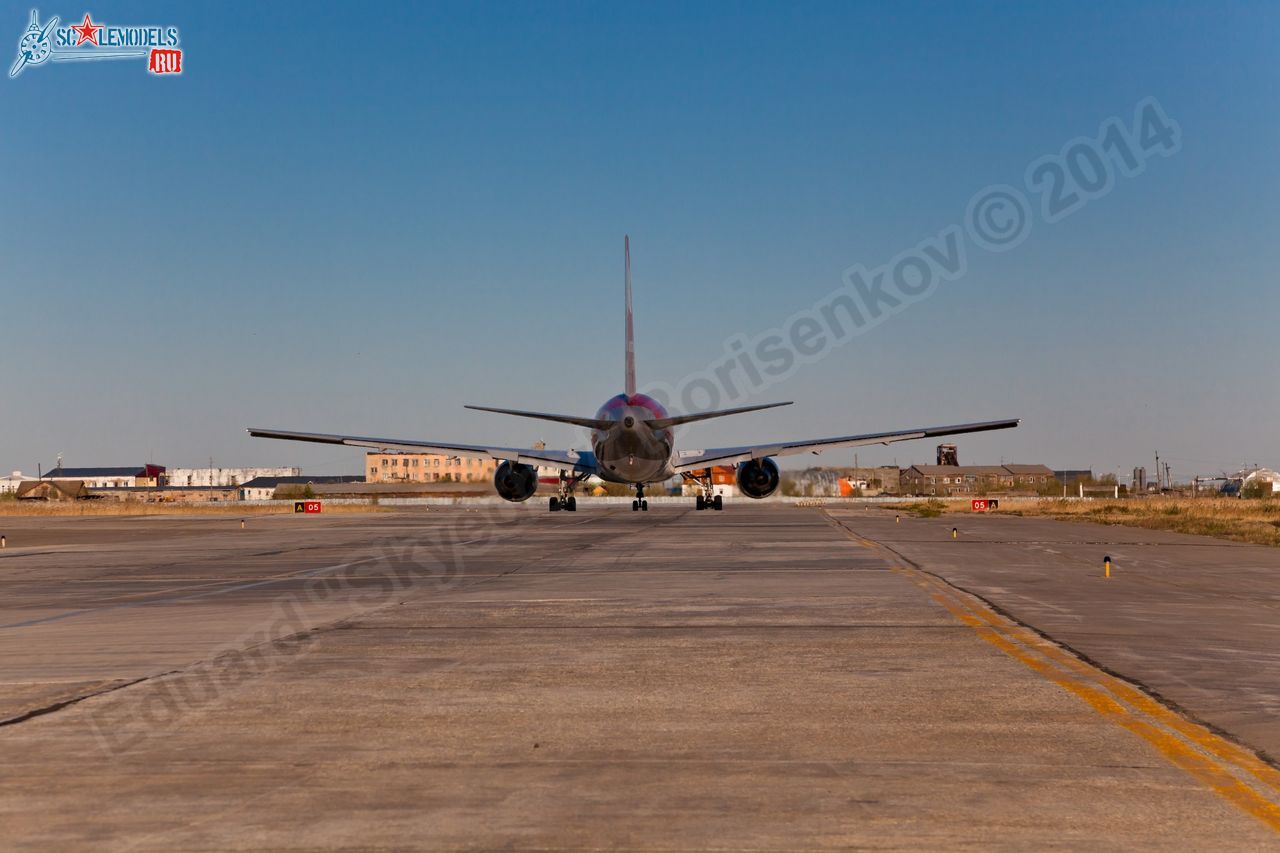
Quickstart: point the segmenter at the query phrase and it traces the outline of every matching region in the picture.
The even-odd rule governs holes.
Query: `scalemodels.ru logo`
[[[42,25],[39,20],[38,10],[33,9],[28,27],[20,39],[17,58],[9,73],[9,78],[15,78],[29,66],[38,66],[50,61],[59,62],[146,58],[149,73],[158,74],[182,74],[182,51],[179,47],[179,30],[172,26],[110,26],[104,23],[94,23],[89,13],[85,14],[82,23],[58,28],[59,19],[56,15]]]

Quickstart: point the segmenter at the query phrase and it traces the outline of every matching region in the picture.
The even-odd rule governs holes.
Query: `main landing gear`
[[[684,473],[685,479],[696,483],[699,490],[695,500],[695,510],[700,511],[707,509],[718,511],[723,510],[723,499],[721,495],[715,494],[712,479],[712,470],[708,468],[696,473]]]
[[[576,497],[572,493],[582,478],[578,476],[570,476],[562,469],[559,476],[559,482],[556,495],[549,498],[549,511],[553,512],[562,510],[570,512],[576,511]]]
[[[648,501],[644,498],[644,489],[643,484],[636,483],[636,497],[633,501],[632,507],[633,511],[648,511]]]

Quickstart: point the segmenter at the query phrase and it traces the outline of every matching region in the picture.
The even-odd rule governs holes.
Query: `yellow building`
[[[397,452],[390,453],[370,452],[366,455],[366,467],[367,483],[479,482],[492,480],[497,464],[494,460],[419,453]]]

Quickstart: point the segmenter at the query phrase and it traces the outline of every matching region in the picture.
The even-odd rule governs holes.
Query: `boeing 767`
[[[624,238],[625,268],[625,391],[607,400],[592,418],[481,406],[467,408],[586,427],[590,432],[591,453],[533,448],[510,448],[425,440],[394,439],[249,428],[249,434],[256,437],[334,444],[388,451],[401,451],[498,460],[494,483],[498,496],[516,503],[532,498],[538,486],[537,465],[559,469],[558,489],[548,502],[550,510],[576,511],[575,488],[590,475],[635,488],[632,510],[648,510],[644,487],[679,476],[697,484],[696,509],[722,510],[722,497],[713,493],[712,466],[735,466],[738,489],[749,498],[761,499],[772,495],[780,487],[780,474],[773,457],[859,446],[1017,427],[1019,419],[1011,419],[815,439],[676,451],[674,429],[681,424],[782,406],[789,402],[756,405],[671,416],[658,401],[637,391],[634,346],[629,238]]]

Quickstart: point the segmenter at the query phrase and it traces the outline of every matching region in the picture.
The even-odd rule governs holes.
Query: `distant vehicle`
[[[580,426],[589,428],[592,453],[533,448],[505,448],[423,440],[393,439],[248,428],[254,437],[325,443],[382,450],[401,450],[501,460],[493,479],[498,496],[516,503],[532,498],[538,486],[537,465],[560,468],[557,494],[549,498],[548,509],[576,511],[575,488],[590,476],[635,487],[632,511],[649,509],[644,487],[681,475],[699,485],[695,508],[722,510],[722,496],[713,493],[712,466],[733,464],[740,492],[756,500],[773,494],[780,486],[780,474],[773,457],[857,446],[1017,427],[1019,419],[1011,419],[817,439],[676,451],[673,428],[682,424],[792,404],[781,402],[671,416],[655,399],[637,392],[636,382],[629,238],[624,238],[625,270],[625,391],[605,401],[593,418],[481,406],[466,406],[473,409]]]

